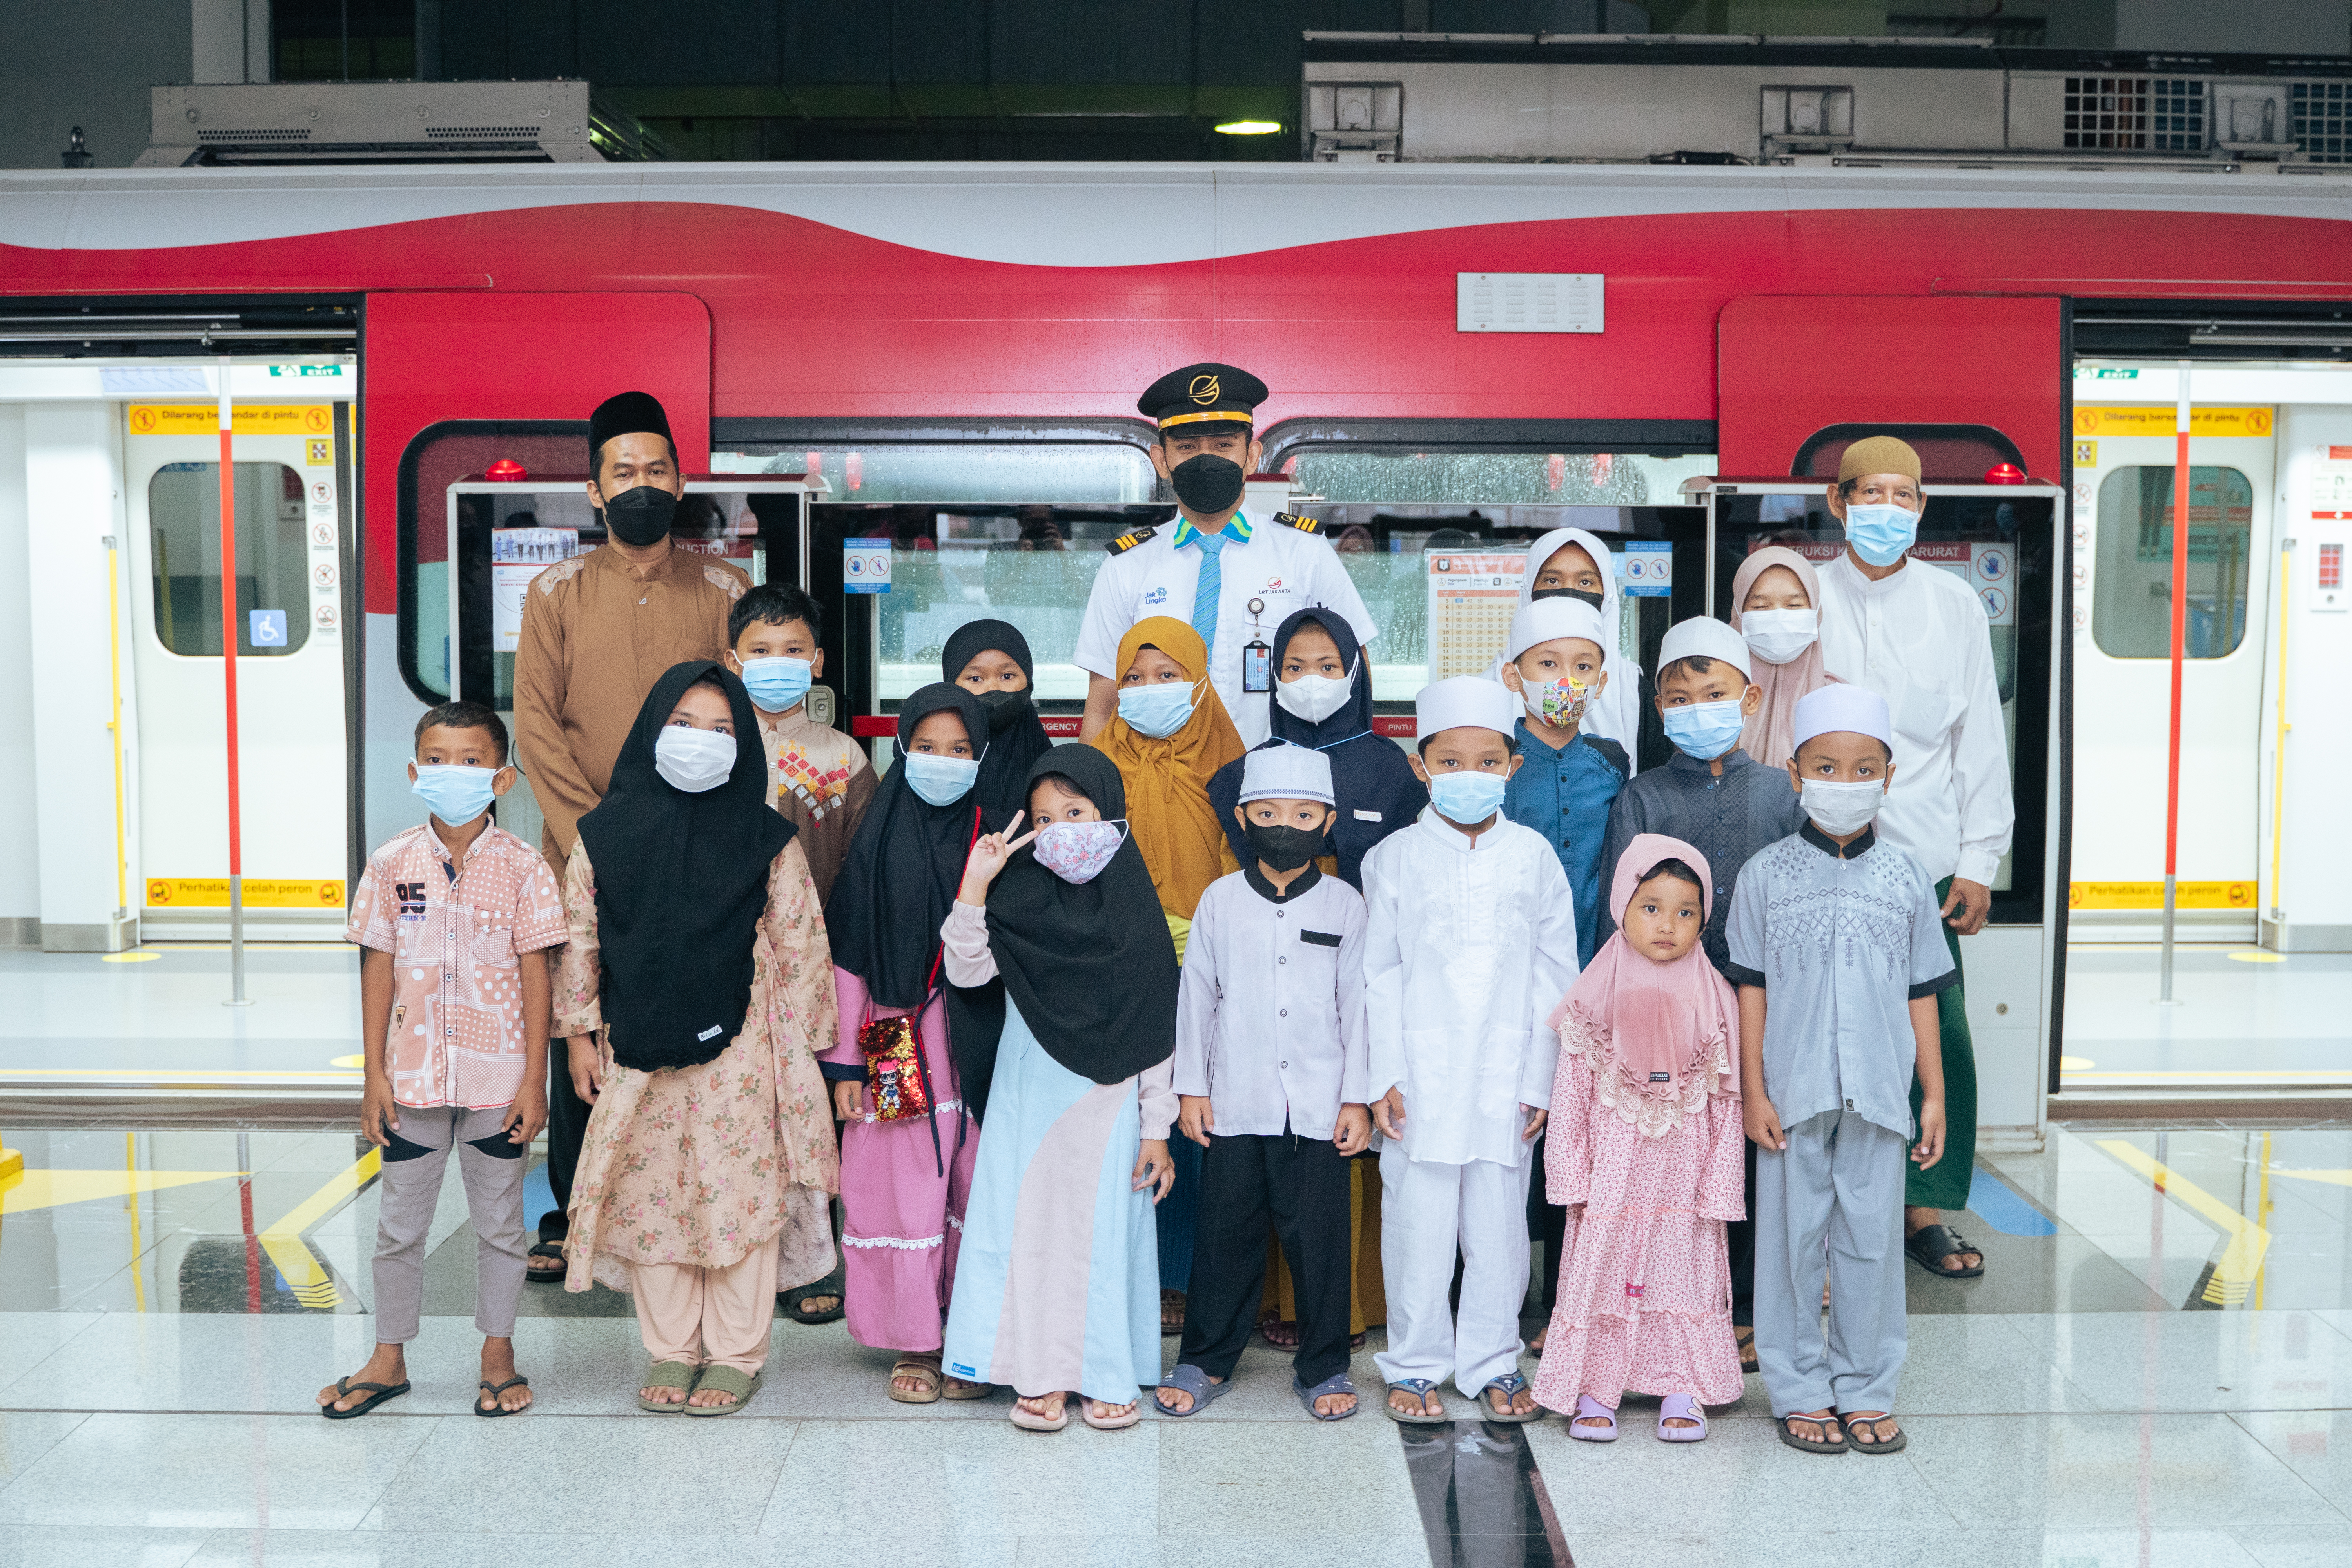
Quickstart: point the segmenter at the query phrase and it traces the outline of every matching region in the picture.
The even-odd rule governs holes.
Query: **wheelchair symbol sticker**
[[[287,613],[281,609],[256,609],[249,612],[249,641],[254,647],[284,647],[288,646],[288,626]]]

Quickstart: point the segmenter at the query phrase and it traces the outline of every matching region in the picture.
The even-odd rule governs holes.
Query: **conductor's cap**
[[[1138,410],[1164,432],[1172,428],[1190,432],[1199,426],[1223,424],[1253,425],[1256,406],[1267,398],[1267,388],[1258,377],[1232,365],[1202,362],[1172,371],[1155,381],[1138,400]]]

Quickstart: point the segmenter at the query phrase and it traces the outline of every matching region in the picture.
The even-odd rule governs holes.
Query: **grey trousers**
[[[1755,1193],[1755,1325],[1758,1357],[1775,1417],[1832,1407],[1842,1412],[1892,1412],[1907,1341],[1902,1234],[1906,1152],[1905,1137],[1852,1112],[1833,1110],[1786,1129],[1787,1150],[1758,1149]],[[1824,1336],[1821,1303],[1825,1268],[1832,1297]]]
[[[379,1237],[373,1265],[378,1343],[407,1343],[419,1332],[426,1244],[450,1150],[456,1145],[471,1222],[477,1235],[476,1328],[487,1337],[511,1337],[525,1278],[524,1181],[528,1146],[510,1143],[501,1129],[510,1109],[418,1108],[399,1106],[399,1126],[383,1152]]]

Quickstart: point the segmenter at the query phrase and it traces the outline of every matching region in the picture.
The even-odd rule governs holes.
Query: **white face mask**
[[[1867,781],[1845,783],[1805,779],[1801,786],[1801,809],[1823,834],[1839,837],[1855,833],[1871,824],[1885,800],[1884,781]]]
[[[1819,638],[1819,613],[1814,608],[1745,611],[1740,617],[1741,634],[1755,656],[1775,666],[1791,663]]]
[[[730,776],[739,755],[738,738],[719,731],[669,725],[661,729],[655,746],[655,764],[658,775],[676,788],[688,793],[704,793],[715,787]]]
[[[1307,723],[1320,723],[1345,705],[1352,692],[1352,673],[1337,679],[1307,674],[1291,680],[1278,681],[1275,689],[1276,700],[1285,710]]]

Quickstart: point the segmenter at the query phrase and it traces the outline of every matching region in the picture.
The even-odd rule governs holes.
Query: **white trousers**
[[[1450,1373],[1459,1392],[1475,1398],[1487,1382],[1516,1371],[1521,1351],[1517,1320],[1528,1289],[1530,1250],[1525,1207],[1532,1164],[1524,1143],[1516,1167],[1479,1160],[1458,1165],[1412,1161],[1391,1140],[1380,1156],[1382,1184],[1381,1256],[1388,1310],[1388,1349],[1375,1358],[1385,1382],[1423,1379],[1442,1384]],[[1458,1313],[1448,1311],[1456,1250],[1464,1262]]]

